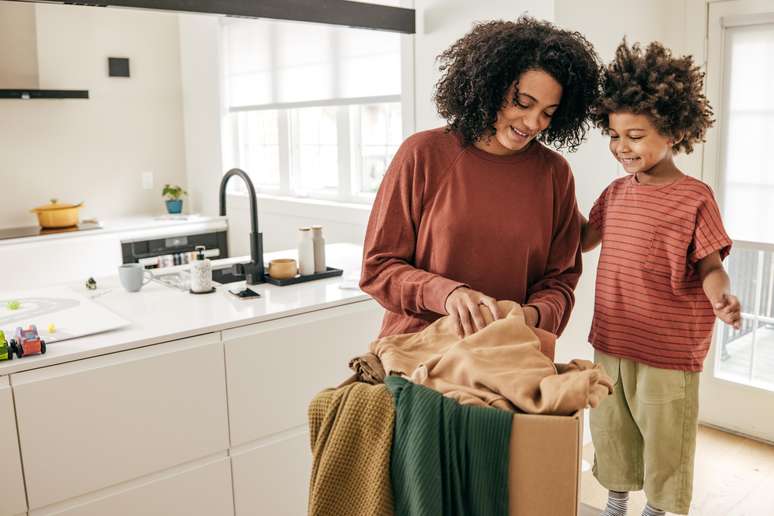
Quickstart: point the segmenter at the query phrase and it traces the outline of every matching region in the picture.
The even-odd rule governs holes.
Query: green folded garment
[[[384,380],[394,397],[396,410],[393,443],[390,468],[396,516],[508,516],[508,483],[509,445],[513,414],[498,409],[473,406],[463,406],[433,390],[410,382],[398,376],[389,376]]]

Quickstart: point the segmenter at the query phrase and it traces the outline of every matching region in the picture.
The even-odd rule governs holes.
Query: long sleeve
[[[361,288],[389,311],[411,316],[422,317],[434,314],[445,314],[445,300],[451,292],[464,284],[415,267],[413,261],[416,252],[417,234],[423,208],[424,174],[414,146],[405,141],[396,154],[382,182],[373,205],[365,237],[363,263],[360,284]]]
[[[535,306],[540,314],[539,327],[559,336],[567,324],[574,304],[574,291],[582,271],[582,261],[580,245],[580,220],[578,214],[573,177],[568,167],[565,175],[556,188],[557,195],[554,200],[554,229],[547,264],[543,278],[529,287],[527,304]]]

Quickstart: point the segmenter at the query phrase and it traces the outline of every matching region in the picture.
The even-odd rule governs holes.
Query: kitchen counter
[[[135,216],[104,220],[98,221],[102,228],[85,231],[74,231],[0,240],[0,247],[23,244],[31,244],[56,240],[124,233],[121,237],[121,241],[130,241],[137,238],[146,238],[154,233],[162,233],[166,235],[178,229],[187,233],[225,230],[227,226],[227,218],[196,215],[160,215],[158,216]]]
[[[186,216],[182,218],[140,216],[101,221],[103,228],[0,240],[0,291],[33,289],[76,281],[84,281],[89,277],[107,276],[115,273],[117,265],[123,263],[122,243],[137,240],[166,238],[179,236],[227,231],[228,225],[226,217]]]
[[[117,276],[96,278],[99,288],[95,291],[88,291],[80,284],[71,283],[66,286],[130,321],[132,325],[117,330],[54,343],[49,346],[46,354],[0,362],[0,376],[86,358],[243,326],[367,300],[368,296],[357,289],[362,251],[361,247],[353,244],[332,244],[325,247],[329,265],[344,269],[343,276],[282,287],[265,284],[250,287],[261,293],[262,298],[243,300],[228,293],[228,289],[243,289],[244,282],[218,286],[215,293],[203,295],[193,295],[153,281],[148,284],[138,293],[128,293],[121,287]],[[265,261],[280,257],[295,257],[295,250],[265,254]],[[239,257],[213,263],[245,261],[250,257]]]

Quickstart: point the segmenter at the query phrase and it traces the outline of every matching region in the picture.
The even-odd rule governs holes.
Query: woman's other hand
[[[448,314],[456,323],[458,333],[461,338],[471,335],[477,331],[483,329],[487,324],[485,319],[481,311],[481,305],[487,306],[492,314],[495,321],[503,317],[499,312],[496,299],[474,290],[467,287],[459,287],[453,291],[447,298],[445,304],[445,308]]]

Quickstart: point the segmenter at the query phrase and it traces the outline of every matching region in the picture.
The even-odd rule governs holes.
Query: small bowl
[[[297,263],[295,259],[282,258],[280,259],[275,259],[270,261],[266,272],[271,277],[275,279],[287,279],[295,277],[298,273]]]

